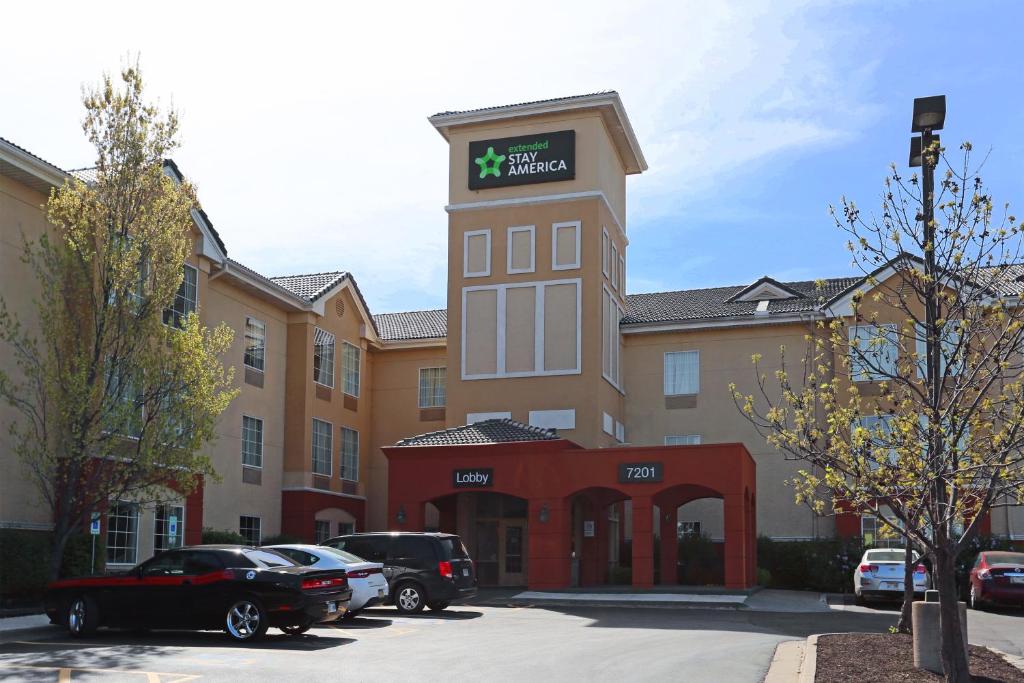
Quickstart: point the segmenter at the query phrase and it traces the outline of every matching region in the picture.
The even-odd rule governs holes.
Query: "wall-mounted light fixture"
[[[538,517],[540,522],[546,524],[549,520],[550,516],[550,512],[549,508],[547,504],[543,504],[540,509]]]
[[[404,505],[400,505],[400,507],[396,515],[396,520],[398,524],[403,525],[406,521],[407,517]]]

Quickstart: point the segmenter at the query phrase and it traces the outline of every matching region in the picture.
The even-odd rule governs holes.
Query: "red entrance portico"
[[[461,492],[499,493],[525,502],[525,540],[525,581],[530,589],[559,589],[574,584],[572,555],[574,546],[579,550],[579,585],[599,584],[609,551],[609,521],[606,515],[588,513],[628,499],[631,503],[632,527],[632,585],[640,589],[654,586],[654,506],[660,507],[661,583],[676,583],[676,507],[690,501],[706,497],[723,499],[724,533],[724,579],[726,588],[749,588],[756,582],[756,465],[745,447],[739,443],[687,446],[665,446],[588,449],[552,434],[537,440],[514,440],[517,432],[536,435],[540,430],[508,420],[493,421],[504,440],[473,444],[472,436],[488,431],[487,422],[406,440],[383,450],[389,461],[389,527],[394,530],[424,531],[426,504],[438,507],[440,531],[457,532],[455,514],[451,501]]]

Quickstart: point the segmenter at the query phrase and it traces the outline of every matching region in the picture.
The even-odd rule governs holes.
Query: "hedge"
[[[47,584],[53,532],[16,529],[0,529],[0,606],[14,606],[20,604],[36,602],[41,598]],[[91,556],[93,537],[88,534],[79,534],[72,537],[66,545],[60,573],[61,577],[84,575],[92,573],[89,565]],[[102,570],[105,554],[105,544],[102,537],[96,537],[96,558],[97,570]]]

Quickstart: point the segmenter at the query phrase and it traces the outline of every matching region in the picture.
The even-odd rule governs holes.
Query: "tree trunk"
[[[970,683],[971,679],[969,668],[963,645],[963,626],[960,622],[959,605],[959,597],[956,585],[955,570],[955,557],[947,547],[936,548],[934,574],[939,595],[942,661],[946,681],[953,683]]]
[[[49,566],[49,581],[55,581],[60,578],[60,572],[62,565],[64,552],[71,533],[70,525],[63,519],[58,519],[55,523],[53,541],[51,549],[51,554]]]
[[[899,620],[897,626],[898,633],[912,633],[912,605],[914,597],[914,571],[916,564],[913,560],[913,552],[912,545],[908,537],[904,536],[906,552],[904,567],[904,588],[903,601]]]

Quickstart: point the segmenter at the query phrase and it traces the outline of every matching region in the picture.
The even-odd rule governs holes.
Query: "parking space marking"
[[[65,668],[61,668],[58,673],[58,683],[69,683],[71,679],[71,669]]]
[[[58,683],[71,683],[73,672],[80,672],[94,674],[124,674],[145,676],[148,683],[184,683],[198,679],[200,675],[192,674],[144,671],[116,668],[109,668],[63,667],[23,664],[10,664],[0,663],[0,669],[25,669],[37,671],[53,671],[58,673]]]

